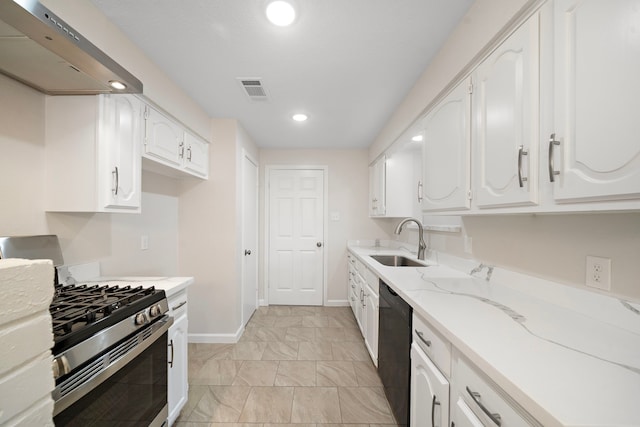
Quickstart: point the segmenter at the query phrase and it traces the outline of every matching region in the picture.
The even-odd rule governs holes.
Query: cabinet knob
[[[316,245],[318,248],[322,247],[322,242],[317,242]]]
[[[251,255],[251,250],[245,250],[244,253],[245,256],[250,255]]]

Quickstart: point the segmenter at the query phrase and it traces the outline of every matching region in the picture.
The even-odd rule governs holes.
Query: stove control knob
[[[159,304],[158,304],[151,306],[149,313],[151,318],[157,317],[158,316],[162,314],[161,308]]]
[[[138,313],[135,317],[135,324],[138,325],[143,325],[149,322],[149,320],[147,314],[144,312],[140,312],[142,313]]]
[[[69,373],[70,369],[69,363],[65,355],[54,358],[52,363],[52,367],[54,376],[54,380],[58,378]]]

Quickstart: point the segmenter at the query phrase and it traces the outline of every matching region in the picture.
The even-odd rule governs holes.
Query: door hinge
[[[145,107],[144,115],[144,119],[147,120],[148,120],[149,116],[149,107]]]
[[[472,200],[473,199],[473,195],[472,190],[468,190],[467,196],[468,198],[468,200]]]
[[[473,84],[471,81],[468,86],[468,93],[471,94],[473,93],[473,88],[474,90]]]

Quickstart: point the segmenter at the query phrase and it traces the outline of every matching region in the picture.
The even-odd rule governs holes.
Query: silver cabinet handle
[[[550,182],[555,182],[555,175],[559,175],[561,171],[555,171],[554,164],[554,154],[553,147],[556,145],[560,146],[560,141],[555,140],[556,133],[552,133],[550,136],[548,150],[548,164],[549,176]]]
[[[527,177],[523,177],[522,172],[522,160],[523,156],[528,155],[528,151],[524,149],[523,145],[520,145],[518,149],[518,173],[519,187],[521,188],[523,187],[523,183],[527,181],[528,179]]]
[[[440,406],[440,402],[437,401],[435,393],[432,400],[431,420],[432,426],[433,427],[435,427],[435,407],[436,405]]]
[[[187,149],[187,160],[190,161],[192,160],[192,152],[191,147],[190,145]]]
[[[419,339],[423,342],[424,342],[427,347],[430,347],[432,343],[430,340],[426,340],[422,332],[415,329],[415,331]]]
[[[323,243],[319,241],[319,242],[316,243],[316,245],[318,248],[322,247]]]
[[[174,311],[178,309],[187,304],[187,301],[184,301],[182,302],[176,306],[172,307],[172,311]]]
[[[481,397],[480,393],[469,390],[471,389],[466,385],[466,391],[468,392],[472,399],[480,408],[497,426],[501,426],[501,418],[500,414],[496,413],[491,413],[480,401],[480,397]]]
[[[421,203],[423,199],[423,185],[421,181],[418,181],[417,190],[417,197],[418,203]]]
[[[174,348],[173,339],[171,339],[169,345],[169,346],[171,350],[171,359],[168,363],[170,368],[174,367],[173,366],[174,360]]]
[[[179,158],[184,158],[184,142],[180,142],[179,145]]]
[[[116,196],[118,195],[119,179],[119,173],[117,165],[115,168],[114,166],[114,170],[112,173],[112,178],[114,178],[114,186],[112,190],[112,191]]]
[[[251,255],[251,250],[245,250],[244,253],[245,256],[250,255]]]

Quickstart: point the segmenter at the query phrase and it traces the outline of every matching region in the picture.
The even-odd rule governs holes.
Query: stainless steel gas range
[[[57,384],[53,393],[55,426],[117,425],[124,426],[166,426],[168,416],[167,397],[167,332],[174,320],[168,315],[169,308],[164,291],[149,287],[126,285],[113,286],[97,284],[61,286],[56,278],[54,299],[50,307],[54,337],[52,374]],[[0,258],[52,259],[57,266],[63,263],[57,236],[41,236],[0,238]]]

